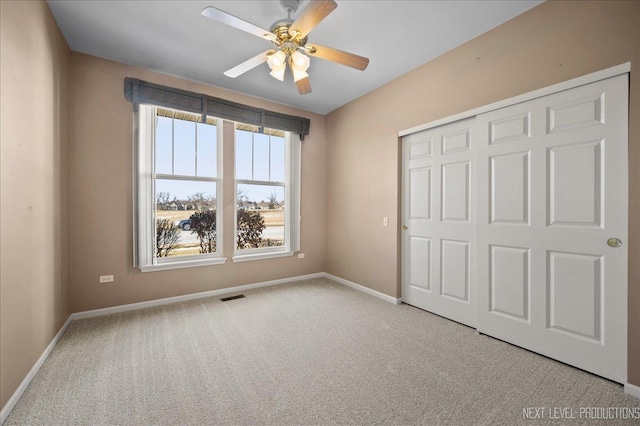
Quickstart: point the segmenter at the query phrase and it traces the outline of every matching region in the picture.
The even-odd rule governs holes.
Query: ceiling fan
[[[288,63],[298,90],[301,95],[312,92],[307,71],[310,64],[310,59],[308,55],[337,63],[360,70],[366,70],[370,59],[361,56],[312,43],[307,44],[307,36],[317,25],[337,7],[335,0],[312,0],[295,21],[290,18],[291,14],[296,12],[301,0],[280,0],[281,7],[287,14],[287,18],[280,19],[273,23],[268,31],[228,13],[210,6],[201,11],[202,15],[257,36],[273,43],[275,48],[266,51],[228,70],[224,74],[229,77],[234,78],[266,62],[271,70],[270,75],[283,82],[285,73]]]

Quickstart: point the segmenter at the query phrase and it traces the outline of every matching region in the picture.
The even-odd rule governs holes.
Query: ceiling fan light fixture
[[[284,81],[284,77],[286,68],[284,65],[278,69],[272,69],[272,71],[270,73],[271,76],[281,81]]]
[[[295,83],[305,78],[309,77],[308,73],[306,72],[310,65],[310,61],[309,57],[303,54],[299,51],[296,51],[291,54],[289,64],[291,68]]]
[[[212,6],[207,7],[200,12],[204,16],[261,38],[271,41],[275,48],[262,53],[228,70],[224,74],[230,78],[234,78],[266,62],[271,70],[270,75],[283,82],[288,64],[291,69],[299,94],[303,95],[311,92],[307,71],[310,65],[310,58],[299,50],[301,50],[314,57],[351,67],[362,71],[366,69],[370,59],[350,53],[314,44],[307,45],[308,34],[338,6],[335,0],[309,0],[305,8],[294,21],[290,16],[297,10],[302,0],[279,0],[283,11],[287,14],[287,18],[276,20],[268,31],[262,28]]]
[[[303,72],[305,72],[309,68],[310,64],[310,58],[299,51],[295,51],[291,56],[293,67]]]
[[[286,63],[286,54],[281,50],[279,50],[274,53],[268,56],[267,63],[271,70],[278,70],[285,67]]]
[[[271,70],[270,75],[275,78],[281,81],[284,81],[284,76],[286,68],[286,63],[287,55],[281,50],[279,50],[267,56],[267,61],[268,65]]]
[[[299,70],[294,67],[292,67],[292,71],[294,80],[294,82],[297,82],[302,79],[309,77],[308,73],[304,71]]]

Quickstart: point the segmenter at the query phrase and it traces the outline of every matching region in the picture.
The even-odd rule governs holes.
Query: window
[[[222,261],[221,256],[221,212],[219,208],[222,191],[222,179],[219,175],[222,143],[217,119],[208,118],[206,123],[201,123],[201,115],[142,105],[139,113],[138,194],[138,263],[141,269],[164,269],[175,266],[176,262],[216,263]]]
[[[261,134],[258,127],[237,123],[235,132],[229,135],[229,140],[223,140],[222,120],[208,117],[206,123],[201,123],[202,115],[141,104],[137,115],[135,133],[136,148],[135,225],[135,263],[143,272],[224,263],[230,253],[234,262],[289,256],[299,249],[299,223],[300,140],[298,136],[280,130],[266,130]],[[236,215],[223,216],[222,194],[236,194]],[[228,239],[226,253],[223,232],[225,228],[235,233]],[[222,163],[229,165],[224,178]]]
[[[298,233],[299,225],[299,138],[286,132],[266,128],[262,134],[257,126],[237,123],[235,134],[235,177],[236,191],[235,252],[234,261],[271,257],[280,253],[288,255],[297,250],[299,245]]]

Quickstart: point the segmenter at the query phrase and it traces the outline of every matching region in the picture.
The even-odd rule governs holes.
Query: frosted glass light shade
[[[295,51],[291,56],[292,61],[293,65],[292,67],[301,71],[304,72],[309,68],[310,64],[310,58],[299,51]]]
[[[267,61],[269,67],[273,70],[278,70],[285,65],[286,65],[286,55],[283,51],[279,50],[274,53],[268,56]]]
[[[296,82],[304,78],[306,78],[310,75],[304,71],[299,70],[295,68],[295,65],[292,69],[294,80]]]
[[[279,80],[282,81],[284,80],[284,76],[286,68],[287,67],[283,64],[280,68],[276,69],[272,69],[272,70],[270,73],[270,75]]]

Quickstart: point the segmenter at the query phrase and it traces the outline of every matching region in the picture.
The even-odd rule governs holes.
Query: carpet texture
[[[474,330],[406,305],[396,306],[325,279],[316,279],[244,292],[246,298],[225,302],[210,298],[71,322],[67,330],[7,420],[7,425],[190,424],[242,425],[421,424],[437,425],[550,424],[564,423],[549,418],[549,409],[571,407],[576,417],[580,407],[638,407],[639,401],[623,393],[622,386],[491,338],[475,334]],[[523,407],[546,407],[544,420],[523,419]],[[570,424],[638,424],[638,420],[588,421],[577,419],[563,422]]]

